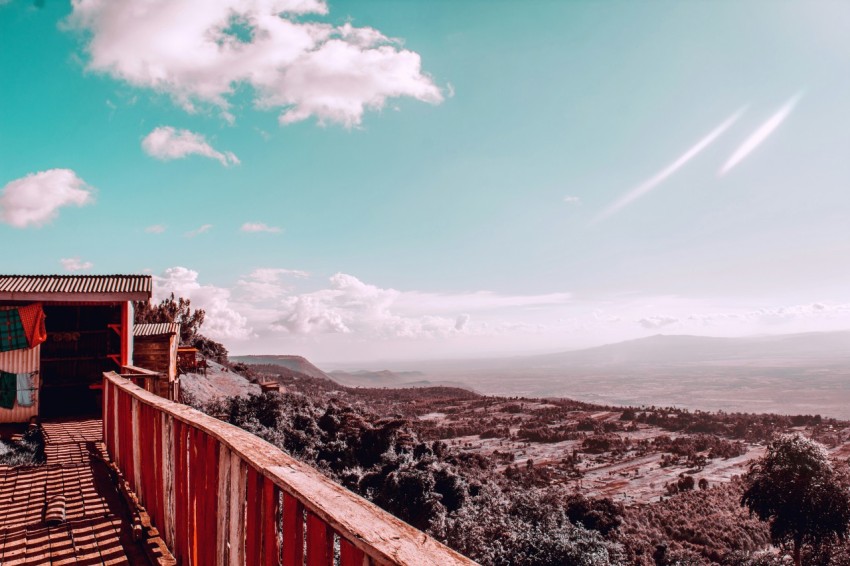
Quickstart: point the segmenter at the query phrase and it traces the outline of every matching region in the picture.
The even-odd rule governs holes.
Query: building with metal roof
[[[149,336],[172,335],[179,334],[181,325],[178,323],[145,323],[141,324],[135,324],[133,332],[135,338]]]
[[[148,275],[0,275],[0,323],[0,367],[0,422],[25,422],[34,417],[100,413],[102,374],[109,371],[121,372],[123,368],[133,365],[133,301],[148,301],[152,295],[152,278]],[[32,339],[34,334],[41,336],[36,346]]]
[[[134,325],[133,333],[134,339],[134,365],[157,373],[160,375],[145,382],[145,388],[162,397],[172,400],[177,400],[179,396],[178,351],[181,325],[177,323],[146,323]]]
[[[149,300],[152,294],[152,277],[148,275],[0,275],[0,301],[61,301],[66,302],[87,301],[100,302]]]

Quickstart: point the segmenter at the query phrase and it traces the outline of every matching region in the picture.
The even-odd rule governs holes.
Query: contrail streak
[[[746,108],[741,108],[724,121],[668,166],[621,197],[596,217],[593,222],[598,222],[610,216],[655,188],[704,150],[736,122],[745,112]]]
[[[783,122],[790,114],[796,105],[802,97],[802,93],[798,93],[790,99],[772,116],[750,135],[736,150],[726,162],[718,173],[719,176],[723,176],[743,160],[768,138]]]

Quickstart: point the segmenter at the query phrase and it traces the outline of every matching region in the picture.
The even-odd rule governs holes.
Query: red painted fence
[[[181,565],[281,565],[285,566],[424,565],[454,566],[476,564],[328,479],[254,435],[181,404],[171,402],[142,389],[113,372],[104,374],[103,402],[104,438],[109,452],[146,509],[170,549]]]

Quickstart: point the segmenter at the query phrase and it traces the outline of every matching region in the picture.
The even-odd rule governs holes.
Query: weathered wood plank
[[[190,444],[189,482],[190,496],[190,519],[189,524],[190,556],[190,564],[199,565],[204,564],[200,559],[200,548],[206,542],[201,540],[202,523],[205,519],[203,514],[205,486],[202,481],[206,473],[206,468],[203,432],[195,428],[190,428],[189,440]]]
[[[262,554],[260,563],[264,566],[278,566],[280,562],[280,547],[278,541],[278,529],[281,524],[280,493],[272,481],[266,479],[263,483],[263,502],[261,514],[262,542]]]
[[[130,441],[132,449],[133,471],[133,480],[130,484],[138,495],[143,495],[139,493],[141,473],[140,446],[139,438],[140,427],[139,423],[140,413],[140,407],[141,401],[133,397],[131,400],[131,413],[132,431]]]
[[[229,523],[230,501],[230,484],[231,486],[230,474],[231,468],[230,463],[231,453],[228,447],[223,444],[219,444],[218,465],[218,486],[217,491],[218,495],[217,516],[216,559],[216,564],[220,566],[227,566],[229,559]]]
[[[217,552],[218,524],[214,518],[218,510],[219,444],[217,439],[203,433],[205,450],[204,457],[206,471],[203,483],[205,484],[204,507],[202,519],[204,528],[202,537],[203,545],[202,563],[206,565],[212,565],[216,563],[217,557]]]
[[[247,475],[246,506],[245,553],[246,564],[251,565],[260,564],[262,529],[261,530],[262,520],[261,514],[263,502],[262,492],[263,486],[263,478],[254,468],[248,468]]]
[[[176,513],[175,502],[175,465],[176,453],[174,439],[173,417],[165,413],[161,413],[163,421],[162,435],[163,439],[163,481],[162,488],[164,495],[164,509],[165,523],[163,527],[163,537],[168,547],[173,550],[176,536],[175,529],[175,517]]]
[[[245,565],[245,514],[247,471],[247,467],[238,454],[231,452],[231,479],[230,506],[230,525],[229,540],[230,548],[229,565]]]
[[[307,566],[333,566],[333,531],[329,528],[325,522],[312,513],[307,512]]]
[[[343,538],[340,538],[340,566],[364,566],[364,559],[365,557],[363,551],[357,548],[351,543]]]
[[[189,521],[188,508],[188,495],[187,486],[188,480],[187,465],[186,424],[175,419],[173,423],[175,443],[175,539],[173,549],[175,556],[180,564],[187,564],[189,559],[188,542],[188,525]]]
[[[283,542],[282,546],[283,566],[302,566],[304,559],[304,509],[302,503],[292,496],[288,494],[284,493],[283,500]]]

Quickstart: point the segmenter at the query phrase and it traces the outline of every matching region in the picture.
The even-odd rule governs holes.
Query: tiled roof
[[[74,295],[83,297],[87,295],[119,295],[123,298],[149,298],[152,291],[152,278],[148,275],[0,275],[0,298],[24,300],[28,299],[39,300],[41,296],[57,295],[56,299],[61,300],[61,295]]]
[[[177,334],[180,332],[180,323],[152,323],[148,324],[134,324],[134,337],[149,336],[155,336]]]

